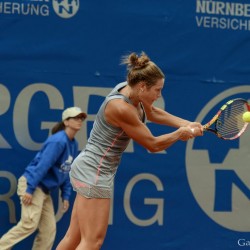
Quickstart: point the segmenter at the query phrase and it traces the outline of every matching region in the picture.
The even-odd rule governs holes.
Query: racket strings
[[[247,108],[244,102],[233,102],[233,103],[225,108],[221,113],[216,123],[216,128],[220,135],[225,138],[231,138],[235,136],[241,132],[245,125],[245,123],[242,118],[243,113],[247,111]]]

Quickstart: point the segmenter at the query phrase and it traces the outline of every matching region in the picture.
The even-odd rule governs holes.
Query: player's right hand
[[[193,138],[194,136],[193,131],[188,127],[180,127],[179,129],[180,135],[179,139],[183,141],[186,141]]]

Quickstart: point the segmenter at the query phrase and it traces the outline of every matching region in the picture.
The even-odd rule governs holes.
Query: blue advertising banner
[[[246,0],[174,0],[101,1],[89,0],[0,0],[0,204],[0,237],[20,220],[20,202],[16,192],[17,180],[49,135],[54,124],[60,120],[62,111],[68,106],[79,106],[89,115],[77,137],[80,151],[86,143],[97,112],[105,96],[116,84],[126,79],[126,68],[120,64],[121,57],[131,52],[146,52],[153,61],[162,69],[166,76],[162,97],[156,105],[178,116],[205,124],[227,100],[240,97],[250,100],[250,67],[248,54],[250,50],[250,3]],[[124,155],[116,177],[110,213],[108,232],[102,250],[142,250],[215,250],[244,249],[250,246],[250,176],[249,172],[250,152],[250,129],[239,140],[225,141],[207,133],[203,136],[187,142],[178,142],[167,150],[159,153],[150,153],[135,142],[131,142]],[[55,191],[53,195],[57,222],[57,234],[53,250],[65,234],[68,227],[75,193],[72,193],[70,211],[62,215],[59,193]],[[147,125],[155,136],[172,131],[174,129],[147,122]],[[14,246],[14,250],[31,249],[34,235]]]

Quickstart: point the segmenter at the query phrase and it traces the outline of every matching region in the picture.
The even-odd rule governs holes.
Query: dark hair
[[[63,121],[59,122],[52,128],[52,134],[54,134],[60,131],[65,129],[65,125]]]
[[[151,61],[149,57],[143,52],[142,52],[140,56],[139,56],[134,52],[129,55],[125,56],[122,57],[122,64],[127,64],[127,71],[128,69],[127,79],[128,85],[133,86],[142,81],[146,84],[148,88],[153,87],[151,86],[155,85],[156,81],[165,77],[164,73],[161,70],[155,63]]]

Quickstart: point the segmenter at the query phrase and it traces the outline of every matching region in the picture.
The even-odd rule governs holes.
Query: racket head
[[[246,100],[241,98],[237,98],[229,101],[220,108],[220,109],[210,122],[203,126],[203,129],[212,132],[216,134],[219,138],[227,140],[231,140],[235,139],[239,137],[243,134],[246,129],[248,125],[248,123],[243,120],[242,116],[245,112],[250,110],[250,106]],[[214,125],[215,129],[211,129],[210,127],[214,122]]]

